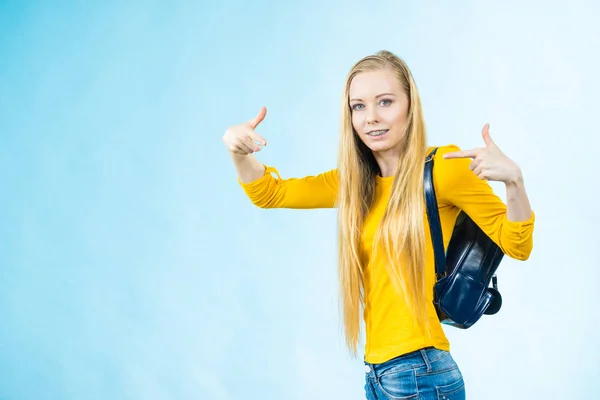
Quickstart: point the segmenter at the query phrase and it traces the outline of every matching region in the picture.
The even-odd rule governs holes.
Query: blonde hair
[[[353,129],[349,96],[349,90],[352,80],[357,74],[368,71],[388,69],[396,75],[409,100],[408,121],[393,182],[390,199],[374,239],[373,252],[384,249],[386,264],[392,283],[398,292],[407,302],[417,324],[429,331],[429,322],[426,315],[426,297],[424,273],[425,256],[423,172],[423,165],[427,150],[425,126],[420,97],[411,73],[404,61],[388,51],[381,51],[357,61],[347,75],[342,103],[342,122],[338,165],[339,181],[338,216],[338,234],[340,302],[342,307],[346,344],[355,356],[360,334],[360,314],[364,304],[363,278],[365,266],[361,251],[361,240],[363,224],[374,199],[376,176],[380,170],[372,153],[361,140]]]

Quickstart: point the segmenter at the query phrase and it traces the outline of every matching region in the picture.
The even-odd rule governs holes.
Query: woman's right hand
[[[267,144],[266,140],[256,133],[254,130],[264,119],[266,115],[266,108],[262,107],[257,116],[247,122],[231,127],[227,129],[222,139],[226,147],[231,153],[243,155],[248,155],[260,150]]]

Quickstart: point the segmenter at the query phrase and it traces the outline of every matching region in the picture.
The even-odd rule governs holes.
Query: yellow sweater
[[[372,241],[377,227],[381,220],[389,199],[393,177],[377,177],[375,201],[364,223],[362,242],[364,254],[368,262],[364,278],[365,298],[364,318],[366,331],[365,360],[371,363],[381,363],[403,354],[429,346],[449,351],[449,343],[436,314],[433,304],[433,287],[435,283],[434,258],[427,217],[424,212],[426,248],[425,276],[427,288],[427,313],[432,325],[432,336],[427,338],[413,323],[413,319],[405,303],[394,289],[384,264],[378,259],[372,259]],[[507,219],[505,205],[486,181],[481,180],[469,169],[470,159],[443,159],[444,153],[460,150],[456,145],[440,146],[434,158],[434,183],[444,239],[444,246],[447,247],[458,213],[463,210],[498,244],[506,255],[514,259],[525,260],[530,256],[533,245],[534,214],[525,222],[514,222]],[[250,183],[239,183],[255,205],[262,208],[290,208],[299,209],[335,207],[338,187],[337,169],[331,170],[318,175],[301,178],[281,179],[276,168],[266,167],[264,176]],[[272,171],[278,178],[272,176]]]

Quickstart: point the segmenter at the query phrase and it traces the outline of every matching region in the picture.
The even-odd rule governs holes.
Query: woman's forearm
[[[264,165],[258,161],[258,159],[252,154],[243,155],[231,152],[230,154],[239,178],[242,183],[249,183],[258,179],[264,175],[265,169]]]
[[[519,222],[530,220],[532,214],[532,210],[530,204],[526,191],[524,183],[523,177],[520,173],[517,177],[505,183],[506,187],[507,207],[507,217],[510,221]]]

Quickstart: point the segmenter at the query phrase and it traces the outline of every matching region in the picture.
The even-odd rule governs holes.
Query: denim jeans
[[[365,390],[367,400],[460,400],[464,400],[466,396],[462,374],[453,358],[449,352],[429,347],[393,359],[380,364],[372,364],[365,362],[366,379]]]

